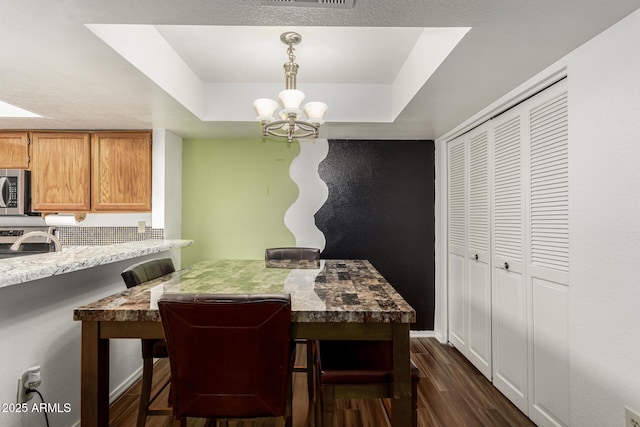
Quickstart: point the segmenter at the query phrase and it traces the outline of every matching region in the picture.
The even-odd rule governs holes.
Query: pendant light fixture
[[[290,144],[294,138],[301,138],[310,137],[317,138],[319,129],[324,122],[323,116],[327,109],[327,105],[322,102],[307,102],[301,111],[300,106],[305,97],[304,93],[296,88],[296,79],[299,66],[295,62],[294,47],[301,42],[301,36],[295,32],[285,32],[280,37],[281,41],[288,46],[287,51],[289,61],[284,63],[285,81],[285,89],[278,94],[283,107],[278,115],[279,120],[275,120],[274,115],[279,106],[278,102],[267,98],[260,98],[255,100],[253,105],[258,115],[257,120],[262,124],[263,136],[272,136],[286,138]],[[302,120],[303,110],[307,120]]]

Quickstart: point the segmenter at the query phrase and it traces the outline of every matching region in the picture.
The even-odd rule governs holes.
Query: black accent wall
[[[316,225],[326,236],[326,246],[322,254],[322,258],[368,259],[417,312],[417,323],[411,329],[424,330],[433,330],[434,320],[435,223],[434,210],[435,190],[434,141],[342,140],[329,140],[329,151],[327,157],[319,166],[320,177],[327,184],[329,191],[328,200],[315,215]]]

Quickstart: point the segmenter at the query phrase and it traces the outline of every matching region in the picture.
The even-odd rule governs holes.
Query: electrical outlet
[[[138,233],[145,233],[146,231],[146,222],[144,221],[138,221]]]
[[[19,405],[28,401],[33,398],[33,393],[26,393],[26,389],[27,390],[24,386],[23,376],[22,376],[18,378],[17,396],[16,400]]]
[[[625,418],[626,420],[625,427],[640,427],[640,414],[627,407],[625,407]]]
[[[18,378],[17,401],[18,404],[25,403],[33,398],[33,392],[27,392],[27,390],[32,389],[37,389],[41,385],[40,366],[32,366],[26,371]]]

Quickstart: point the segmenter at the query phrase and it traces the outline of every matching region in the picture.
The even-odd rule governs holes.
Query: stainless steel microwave
[[[0,215],[26,215],[30,213],[31,207],[31,199],[30,192],[31,188],[30,177],[30,171],[18,169],[0,169]]]

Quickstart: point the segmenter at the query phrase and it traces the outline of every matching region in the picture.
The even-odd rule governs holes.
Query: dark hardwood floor
[[[411,357],[422,372],[418,392],[418,427],[480,427],[535,426],[532,422],[513,405],[453,347],[441,344],[434,338],[413,338],[411,342]],[[390,427],[387,414],[390,406],[389,400],[354,400],[336,401],[335,425],[354,427]],[[116,427],[135,427],[140,386],[137,382],[110,406],[110,425]],[[293,427],[306,427],[309,415],[305,373],[295,373],[294,379]],[[168,389],[163,386],[169,378],[169,368],[166,360],[161,360],[155,367],[154,393],[161,388],[158,407],[166,406]],[[146,427],[160,427],[171,426],[171,416],[148,416]],[[263,420],[258,422],[250,421],[229,423],[231,427],[264,427],[284,424]],[[208,426],[206,420],[189,420],[189,427]],[[304,361],[304,354],[302,350],[297,357]]]

